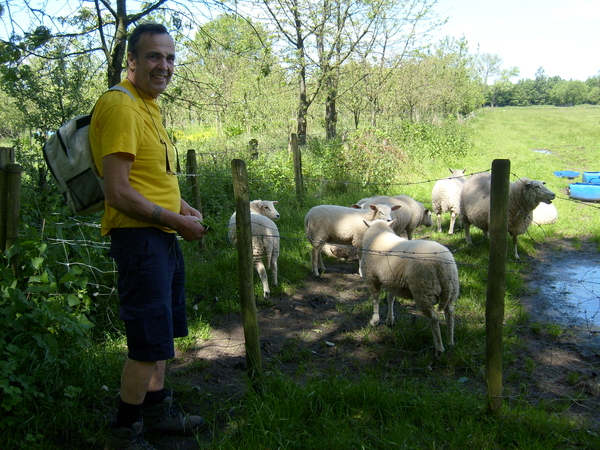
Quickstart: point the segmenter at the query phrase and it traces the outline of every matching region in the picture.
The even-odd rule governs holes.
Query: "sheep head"
[[[525,183],[526,189],[530,190],[535,195],[535,199],[537,203],[542,203],[551,204],[555,197],[555,193],[546,187],[544,182],[536,180],[530,180]]]
[[[280,215],[274,206],[279,202],[277,201],[269,201],[255,200],[250,203],[250,207],[251,211],[257,214],[263,215],[274,221],[278,220],[280,217]]]
[[[390,228],[390,230],[393,230],[393,227],[396,222],[396,218],[390,221],[386,221],[381,219],[375,219],[370,221],[364,220],[363,221],[367,228],[369,228],[374,225],[383,227],[383,225]],[[384,224],[382,225],[375,225],[379,223]]]

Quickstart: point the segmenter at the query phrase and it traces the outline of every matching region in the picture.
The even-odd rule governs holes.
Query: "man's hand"
[[[206,232],[206,228],[200,223],[203,219],[202,214],[182,199],[181,202],[180,214],[182,217],[181,225],[175,230],[187,241],[194,241],[203,238]]]

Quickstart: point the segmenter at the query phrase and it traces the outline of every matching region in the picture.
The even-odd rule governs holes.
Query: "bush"
[[[46,261],[46,244],[30,240],[18,242],[2,256],[0,269],[3,281],[0,300],[0,353],[0,388],[2,392],[0,403],[2,413],[0,428],[4,429],[25,427],[30,422],[33,404],[37,406],[38,415],[47,418],[48,422],[55,416],[57,411],[68,410],[74,406],[82,389],[77,383],[78,376],[73,371],[81,353],[91,346],[89,332],[93,325],[87,316],[91,301],[87,293],[87,278],[81,276],[81,270],[74,266],[61,280],[56,280]]]
[[[394,131],[394,139],[404,147],[406,152],[413,160],[417,160],[421,158],[439,158],[446,159],[466,156],[472,148],[472,143],[466,130],[459,124],[455,122],[449,122],[440,127],[424,122],[404,122],[400,128]]]

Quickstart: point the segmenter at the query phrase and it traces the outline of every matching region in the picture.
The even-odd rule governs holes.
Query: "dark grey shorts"
[[[146,228],[124,228],[111,230],[111,243],[109,255],[114,258],[118,269],[118,287],[120,302],[120,317],[124,322],[130,359],[149,362],[166,360],[175,357],[174,338],[188,335],[185,296],[185,271],[183,257],[175,234],[165,232],[153,227]]]

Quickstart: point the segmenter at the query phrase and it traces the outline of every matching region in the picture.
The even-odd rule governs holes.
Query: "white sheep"
[[[254,265],[262,282],[263,288],[263,294],[265,298],[269,298],[270,292],[266,268],[271,270],[272,282],[275,287],[278,283],[278,267],[277,262],[280,249],[280,235],[274,221],[279,219],[280,215],[275,207],[278,201],[269,201],[255,200],[250,203],[250,218],[251,224],[253,257]],[[236,213],[234,212],[230,219],[229,223],[228,238],[234,246],[237,240],[236,229]],[[266,266],[262,260],[266,257]]]
[[[454,305],[459,293],[459,282],[457,266],[453,257],[448,249],[435,241],[421,240],[408,240],[396,235],[388,223],[381,221],[374,221],[370,223],[364,222],[368,227],[364,235],[362,256],[364,276],[367,285],[371,290],[373,306],[373,315],[370,321],[370,326],[375,326],[380,322],[379,310],[380,292],[382,288],[388,292],[387,298],[388,308],[386,324],[393,325],[395,319],[393,309],[395,297],[413,299],[417,307],[430,321],[437,356],[445,351],[441,336],[439,323],[434,306],[438,304],[438,312],[443,311],[446,319],[448,345],[452,347],[454,343]]]
[[[400,208],[395,210],[392,214],[392,218],[395,220],[394,231],[399,235],[406,231],[407,238],[411,241],[414,230],[421,225],[429,227],[432,223],[431,218],[431,212],[420,202],[407,195],[399,195],[395,196],[377,196],[361,199],[356,205],[366,208],[373,204],[386,204],[392,206],[400,206]]]
[[[306,236],[313,247],[311,254],[311,264],[314,275],[318,278],[325,269],[322,258],[322,249],[326,243],[348,245],[355,247],[359,255],[362,244],[362,238],[365,231],[364,220],[370,221],[377,219],[392,221],[391,213],[400,206],[391,207],[387,205],[371,205],[368,209],[364,209],[334,205],[319,205],[310,209],[306,215],[304,221]],[[359,275],[362,272],[359,259]]]
[[[515,259],[520,260],[517,247],[517,240],[518,236],[525,233],[532,221],[532,212],[541,202],[549,204],[555,198],[555,194],[544,186],[545,182],[523,178],[514,182],[510,183],[508,213],[508,231],[512,237]],[[461,219],[465,228],[466,243],[473,245],[470,233],[470,224],[482,230],[486,237],[489,229],[491,180],[491,173],[480,173],[469,178],[465,183],[461,196],[460,209]]]
[[[466,169],[450,169],[451,177],[438,180],[434,185],[432,191],[432,209],[437,217],[437,231],[442,232],[442,214],[450,211],[451,217],[448,235],[453,235],[456,217],[460,217],[460,198],[463,187],[466,180],[465,173]]]
[[[533,211],[532,216],[532,220],[534,224],[541,225],[553,224],[557,222],[558,216],[558,212],[554,204],[540,203]]]

